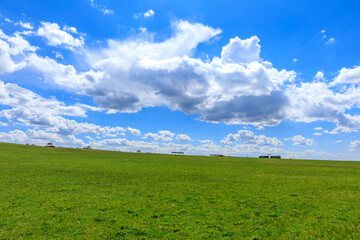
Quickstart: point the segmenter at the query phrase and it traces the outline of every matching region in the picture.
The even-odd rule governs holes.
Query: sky
[[[12,1],[0,0],[0,142],[43,145],[51,141],[56,146],[81,148],[87,146],[98,149],[160,153],[179,151],[193,155],[220,154],[234,156],[280,155],[285,158],[336,160],[360,160],[360,1],[309,0],[195,1],[62,0],[58,1],[22,0]]]

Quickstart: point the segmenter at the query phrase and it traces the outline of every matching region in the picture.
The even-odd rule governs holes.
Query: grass
[[[124,153],[107,151],[57,148],[53,149],[11,144],[0,144],[0,239],[360,239],[360,163],[356,162],[290,160],[216,157],[182,156]]]

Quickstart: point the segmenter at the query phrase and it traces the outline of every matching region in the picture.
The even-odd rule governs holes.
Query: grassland
[[[242,158],[227,158],[123,153],[119,152],[35,147],[10,144],[0,144],[0,239],[360,239],[360,162],[282,160]]]

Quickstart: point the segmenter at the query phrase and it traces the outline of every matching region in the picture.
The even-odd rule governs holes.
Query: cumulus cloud
[[[78,33],[76,28],[74,27],[70,27],[66,25],[63,27],[63,30],[68,32],[77,34]]]
[[[20,143],[24,143],[28,140],[27,135],[22,131],[18,130],[14,130],[7,133],[5,132],[0,132],[0,141],[9,142]]]
[[[78,38],[73,37],[71,34],[65,31],[61,30],[59,25],[56,23],[45,22],[41,22],[42,26],[37,30],[37,35],[42,37],[46,40],[48,45],[53,46],[62,46],[70,48],[76,47],[80,47],[84,44],[84,40],[82,36]],[[72,28],[66,27],[67,31],[68,30]]]
[[[245,144],[255,145],[262,146],[279,146],[284,144],[279,140],[275,138],[270,138],[263,135],[256,135],[252,132],[249,130],[239,130],[237,133],[233,134],[228,134],[222,141],[221,139],[221,143],[226,144],[232,144],[237,142],[240,141]]]
[[[260,41],[257,36],[254,36],[249,39],[243,40],[239,39],[241,38],[236,37],[230,40],[229,44],[222,48],[221,57],[223,61],[233,63],[246,63],[250,62],[257,61],[259,60],[260,50],[260,45],[258,44]]]
[[[111,133],[115,133],[125,131],[125,129],[121,127],[104,127],[91,123],[83,122],[79,122],[65,118],[61,116],[47,112],[43,112],[46,110],[41,110],[41,108],[26,109],[22,108],[13,108],[0,111],[0,117],[4,117],[11,121],[23,124],[27,126],[38,127],[42,128],[50,132],[54,132],[63,135],[76,135],[84,133],[94,135],[104,134]]]
[[[144,17],[147,18],[153,17],[152,16],[156,13],[151,9],[149,10],[148,11],[144,13]]]
[[[175,136],[175,133],[173,133],[167,130],[161,130],[157,132],[159,133],[150,133],[152,132],[146,133],[143,137],[143,139],[152,139],[158,141],[172,141],[174,136]]]
[[[243,40],[234,38],[224,47],[220,58],[216,57],[210,62],[205,62],[191,57],[199,43],[207,42],[222,31],[197,23],[193,24],[185,21],[180,21],[173,24],[174,35],[162,42],[155,42],[144,39],[117,41],[109,40],[108,47],[88,52],[85,62],[89,62],[91,69],[87,72],[79,72],[71,65],[63,65],[48,57],[41,57],[36,54],[30,54],[26,57],[27,65],[42,74],[48,83],[53,83],[92,97],[99,106],[112,112],[137,112],[144,107],[166,105],[172,109],[177,109],[189,114],[199,114],[202,121],[223,122],[230,124],[251,124],[261,126],[275,126],[286,117],[285,107],[288,103],[287,97],[281,90],[281,86],[287,81],[291,81],[295,76],[294,71],[278,70],[272,67],[271,63],[261,60],[259,56],[260,52],[259,40],[256,36]],[[67,31],[62,31],[56,23],[50,23],[42,22],[42,27],[38,29],[38,34],[48,39],[50,45],[58,46],[65,45],[79,46],[83,45],[67,32],[76,32],[76,28],[64,27]]]
[[[296,75],[294,71],[278,70],[272,67],[271,63],[261,60],[259,56],[260,50],[259,40],[256,36],[245,40],[234,38],[224,47],[220,57],[215,57],[210,63],[191,57],[198,44],[207,42],[222,32],[221,31],[198,23],[193,24],[186,21],[179,21],[173,24],[174,36],[161,42],[154,42],[147,39],[130,39],[121,41],[109,40],[107,47],[93,51],[88,51],[87,55],[91,70],[84,73],[79,73],[71,66],[56,64],[53,60],[32,55],[31,60],[38,70],[46,73],[47,78],[59,85],[72,88],[79,92],[93,97],[95,102],[102,108],[106,108],[113,112],[136,112],[145,107],[166,105],[173,110],[178,109],[187,114],[199,114],[202,121],[223,122],[230,124],[249,124],[265,126],[275,126],[286,117],[285,107],[288,103],[287,97],[281,89],[284,82],[291,82]]]
[[[301,135],[296,135],[291,138],[287,138],[284,140],[292,141],[293,143],[293,145],[298,146],[311,146],[315,144],[315,141],[311,139],[308,139],[304,137]]]
[[[61,135],[75,135],[84,133],[97,135],[102,134],[123,132],[125,129],[121,127],[102,127],[95,124],[85,122],[81,123],[64,118],[63,116],[71,116],[86,117],[86,110],[80,106],[68,106],[54,98],[48,99],[42,97],[29,90],[22,88],[15,84],[0,82],[0,103],[11,107],[12,108],[0,111],[0,117],[6,118],[8,121],[34,127],[46,129],[48,131],[60,134]]]
[[[52,58],[39,56],[36,54],[29,54],[26,58],[27,63],[28,67],[32,68],[36,71],[44,76],[45,80],[49,83],[54,83],[61,86],[66,89],[71,90],[77,89],[80,91],[90,85],[95,84],[96,78],[99,78],[104,73],[100,72],[95,72],[91,70],[87,72],[83,73],[78,73],[75,68],[71,65],[66,65],[60,64]]]
[[[181,142],[190,142],[191,140],[191,139],[188,135],[184,134],[178,134],[176,137],[177,140]]]
[[[360,88],[354,85],[344,86],[342,92],[336,92],[331,86],[333,85],[323,82],[309,82],[307,83],[302,83],[298,86],[293,85],[288,87],[285,92],[290,101],[289,108],[287,108],[287,118],[291,120],[305,122],[311,122],[320,120],[333,122],[337,124],[336,130],[343,132],[350,132],[355,130],[360,127],[360,116],[346,113],[346,110],[351,109],[359,105],[359,100]],[[335,78],[335,82],[339,78]]]
[[[321,71],[317,72],[317,74],[315,75],[315,79],[318,80],[323,80],[324,79],[324,75],[322,71]]]
[[[199,44],[210,44],[222,31],[199,23],[192,23],[185,21],[177,21],[172,24],[173,34],[168,38],[161,41],[153,41],[153,33],[146,33],[123,40],[109,40],[106,46],[84,49],[76,55],[86,66],[80,70],[71,65],[60,64],[54,59],[36,54],[37,48],[29,44],[24,34],[16,33],[9,36],[0,31],[0,73],[8,73],[28,67],[42,75],[48,84],[54,84],[66,90],[92,97],[100,111],[117,112],[135,112],[147,107],[165,105],[174,110],[179,110],[187,114],[197,114],[200,120],[217,123],[222,122],[229,124],[251,124],[259,127],[276,125],[285,119],[302,122],[327,121],[336,123],[336,128],[325,133],[353,132],[360,127],[360,117],[349,110],[359,107],[360,90],[358,85],[360,73],[359,67],[341,69],[337,77],[327,82],[316,81],[324,78],[322,71],[317,73],[313,82],[304,82],[297,85],[293,84],[296,72],[277,69],[260,57],[261,50],[259,37],[255,36],[248,39],[232,38],[223,48],[220,55],[206,61],[193,57]],[[63,116],[68,116],[60,112],[61,106],[50,108],[50,115],[45,115],[40,111],[21,109],[14,103],[14,108],[1,113],[11,120],[17,120],[32,126],[46,126],[55,133],[71,133],[78,125],[67,122]],[[61,29],[57,23],[42,22],[37,34],[43,37],[51,47],[80,47],[84,45],[83,39],[74,37],[77,32],[76,28],[65,26]],[[76,112],[84,117],[87,108],[80,106],[62,106],[63,110]],[[75,125],[66,130],[54,129],[54,123]],[[148,133],[147,139],[165,139],[159,133]],[[113,134],[104,130],[82,130],[82,132]],[[236,134],[228,137],[230,143],[242,139]],[[33,102],[40,102],[41,97],[35,96]],[[5,97],[6,101],[17,101],[9,97]],[[79,129],[92,128],[88,125]],[[259,143],[262,137],[256,136]],[[167,138],[174,139],[175,134]],[[263,140],[266,146],[266,136]]]
[[[140,135],[141,133],[141,131],[137,129],[133,128],[127,127],[128,132],[133,135]]]
[[[18,33],[16,32],[13,36],[9,36],[3,33],[3,32],[0,28],[0,74],[7,73],[11,73],[19,70],[25,67],[27,63],[23,60],[25,55],[31,52],[35,52],[38,48],[33,46]]]
[[[356,67],[351,69],[346,68],[342,68],[340,71],[338,76],[337,76],[332,84],[332,85],[341,84],[358,84],[360,80],[360,67]]]
[[[51,114],[59,115],[76,116],[86,116],[85,111],[83,108],[76,106],[67,106],[62,102],[56,100],[55,98],[51,99],[46,99],[31,91],[24,88],[20,87],[16,84],[8,83],[6,84],[0,80],[0,100],[1,104],[9,106],[14,107],[13,109],[4,110],[1,112],[7,111],[11,111],[15,109],[19,109],[20,111],[27,110],[36,109],[40,112]]]

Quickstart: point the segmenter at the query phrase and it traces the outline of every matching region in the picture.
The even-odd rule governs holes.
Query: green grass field
[[[126,153],[106,151],[56,148],[55,149],[9,144],[0,144],[0,239],[360,239],[360,162],[285,160],[242,158],[183,156]]]

